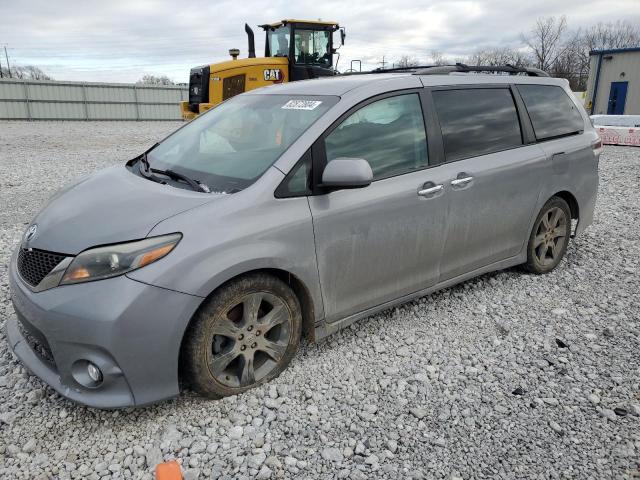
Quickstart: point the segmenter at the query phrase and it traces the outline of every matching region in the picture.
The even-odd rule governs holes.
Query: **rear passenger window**
[[[383,99],[366,105],[348,117],[325,138],[327,162],[341,157],[360,158],[368,161],[372,169],[375,180],[396,175],[427,167],[427,146],[425,129],[420,100],[418,94],[408,94]]]
[[[433,91],[433,97],[443,137],[446,161],[454,161],[470,157],[477,156],[521,146],[523,142],[517,111],[511,93],[509,89],[486,89],[453,90]]]
[[[518,85],[518,89],[523,99],[534,129],[537,140],[544,140],[578,133],[584,130],[584,121],[576,106],[561,87],[549,85]]]

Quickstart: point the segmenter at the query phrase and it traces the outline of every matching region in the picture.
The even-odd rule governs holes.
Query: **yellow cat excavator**
[[[182,117],[186,120],[192,119],[223,101],[243,92],[272,84],[335,75],[337,71],[333,59],[337,52],[333,44],[333,32],[340,32],[340,45],[344,44],[346,30],[334,22],[287,19],[278,22],[259,26],[266,32],[265,57],[256,59],[254,33],[246,23],[245,28],[248,38],[248,58],[238,59],[240,53],[239,49],[231,49],[229,53],[232,59],[224,62],[191,68],[189,82],[189,100],[181,102]]]

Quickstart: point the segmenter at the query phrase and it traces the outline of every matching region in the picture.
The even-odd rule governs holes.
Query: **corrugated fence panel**
[[[184,86],[145,86],[129,84],[116,84],[0,79],[0,119],[19,119],[42,120],[54,119],[65,120],[181,120],[179,102],[188,98],[188,88]]]
[[[135,94],[132,86],[127,87],[113,86],[87,86],[86,95],[87,93],[87,101],[108,102],[135,102]]]
[[[99,120],[137,120],[136,105],[134,104],[102,104],[96,103],[98,104],[88,104],[89,118]]]
[[[0,119],[28,119],[29,117],[27,110],[27,106],[26,102],[9,102],[0,100]]]
[[[57,103],[45,102],[31,101],[29,105],[32,117],[38,119],[50,119],[73,120],[84,120],[84,105],[81,103]]]
[[[140,119],[143,120],[161,118],[165,118],[177,120],[181,120],[181,112],[176,110],[172,105],[144,104],[143,105],[139,105]]]
[[[82,86],[78,85],[59,85],[47,84],[39,85],[27,84],[29,96],[29,100],[43,100],[64,101],[83,101],[83,97]]]
[[[139,102],[158,103],[178,103],[182,100],[181,91],[176,89],[159,89],[141,88],[137,88],[138,100]]]
[[[0,83],[0,99],[23,99],[25,94],[24,89],[24,84],[15,82],[9,83],[2,82],[4,83]]]

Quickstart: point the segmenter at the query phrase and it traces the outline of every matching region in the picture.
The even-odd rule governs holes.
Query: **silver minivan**
[[[599,138],[582,106],[573,97],[567,82],[534,70],[491,67],[492,75],[459,65],[400,72],[356,75],[271,86],[232,98],[184,126],[134,160],[81,179],[54,195],[28,228],[10,263],[10,287],[16,315],[6,322],[9,344],[25,366],[64,396],[90,406],[109,408],[142,405],[175,396],[183,385],[213,399],[239,393],[275,378],[293,359],[302,335],[316,341],[365,316],[490,271],[518,265],[538,275],[558,267],[571,236],[579,234],[592,222],[598,183]]]

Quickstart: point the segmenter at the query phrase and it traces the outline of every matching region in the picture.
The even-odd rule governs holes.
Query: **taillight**
[[[597,140],[592,143],[592,147],[595,154],[598,155],[602,152],[603,148],[602,138],[598,138]]]

